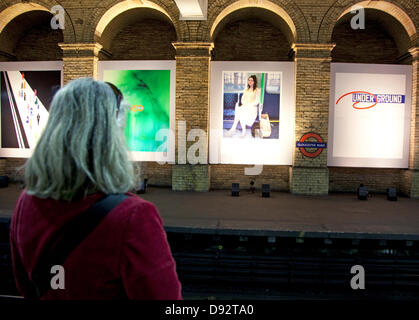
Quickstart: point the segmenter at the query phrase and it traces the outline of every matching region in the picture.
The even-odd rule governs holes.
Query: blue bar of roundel
[[[296,147],[301,148],[325,148],[327,147],[327,143],[321,142],[323,143],[317,142],[297,142],[296,145]]]

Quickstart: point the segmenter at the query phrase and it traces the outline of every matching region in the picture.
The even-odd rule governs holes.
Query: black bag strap
[[[62,237],[51,250],[46,250],[41,255],[37,264],[32,274],[32,283],[34,287],[34,299],[38,300],[50,289],[51,271],[52,266],[57,265],[63,265],[66,259],[71,253],[100,223],[107,214],[117,205],[130,196],[123,194],[110,194],[96,202],[84,212],[80,214],[66,225]]]

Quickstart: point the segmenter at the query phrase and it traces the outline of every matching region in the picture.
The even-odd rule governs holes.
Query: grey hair
[[[122,104],[117,118],[117,98],[108,84],[88,78],[80,78],[69,83],[57,92],[51,104],[49,118],[44,131],[36,146],[32,156],[25,165],[25,180],[27,193],[42,198],[51,198],[59,200],[76,200],[93,191],[101,191],[106,194],[115,193],[124,193],[134,186],[133,167],[129,160],[123,130],[118,124],[121,120],[121,113],[126,114]]]

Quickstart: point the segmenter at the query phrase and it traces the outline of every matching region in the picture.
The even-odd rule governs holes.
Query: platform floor
[[[309,196],[299,196],[281,192],[271,192],[271,198],[262,198],[260,192],[252,193],[242,190],[239,197],[231,197],[231,192],[227,190],[210,191],[206,193],[184,192],[176,192],[168,188],[148,188],[146,193],[139,196],[156,204],[163,219],[167,231],[178,232],[250,235],[285,236],[347,238],[365,238],[395,240],[419,240],[419,200],[401,197],[395,202],[387,201],[386,195],[375,195],[367,201],[358,201],[355,194],[332,194],[323,197]],[[18,184],[10,184],[8,188],[0,189],[0,217],[10,217],[21,189]]]

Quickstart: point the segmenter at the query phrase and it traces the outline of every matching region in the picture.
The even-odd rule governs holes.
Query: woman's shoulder
[[[127,204],[128,203],[132,205],[137,205],[144,206],[153,205],[153,203],[149,201],[142,198],[136,194],[131,192],[126,192],[124,195],[128,197],[123,201]]]
[[[119,203],[117,207],[118,211],[123,211],[131,216],[134,215],[137,219],[143,217],[148,217],[152,216],[160,218],[160,216],[156,207],[152,202],[146,200],[131,192],[124,193],[129,196],[120,203]],[[135,217],[131,217],[131,219],[133,218]]]
[[[115,219],[119,221],[126,221],[127,225],[127,232],[138,232],[138,230],[145,228],[152,231],[156,231],[163,229],[163,220],[160,215],[156,206],[151,202],[143,199],[136,195],[132,193],[126,193],[128,196],[128,198],[119,203],[115,209],[115,213],[111,219]]]

